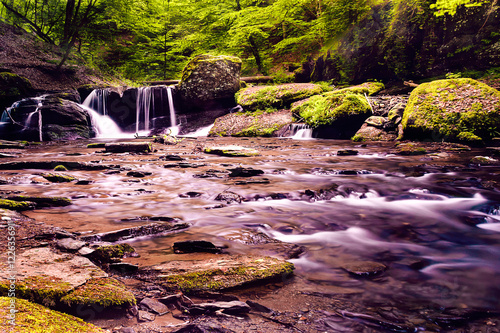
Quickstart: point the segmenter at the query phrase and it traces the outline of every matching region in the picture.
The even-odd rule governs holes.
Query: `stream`
[[[376,143],[364,144],[334,140],[293,140],[289,138],[186,138],[180,144],[171,146],[156,144],[154,153],[138,155],[105,153],[100,149],[86,149],[87,143],[99,140],[41,144],[19,152],[16,158],[5,158],[1,161],[84,161],[117,166],[113,171],[64,171],[79,180],[89,180],[81,185],[74,183],[49,183],[39,175],[43,170],[0,171],[0,178],[8,182],[0,187],[3,195],[18,193],[33,196],[63,196],[72,198],[73,204],[67,207],[49,208],[24,212],[28,217],[81,234],[99,233],[142,224],[140,217],[177,217],[192,225],[188,230],[162,237],[127,240],[141,256],[137,258],[126,258],[128,262],[145,266],[163,263],[172,252],[172,243],[181,240],[205,240],[226,248],[228,253],[280,256],[273,248],[248,240],[258,235],[304,247],[305,252],[289,260],[295,265],[294,277],[285,282],[284,291],[255,290],[261,300],[282,311],[292,306],[286,290],[308,297],[313,331],[333,332],[424,331],[436,326],[436,331],[445,331],[464,324],[463,318],[476,320],[500,312],[500,219],[499,166],[469,164],[471,157],[486,155],[485,149],[460,150],[451,145],[427,144],[425,155],[405,156],[397,154],[394,143]],[[231,144],[257,149],[261,154],[255,157],[228,157],[204,154],[202,148]],[[339,299],[353,305],[345,311],[376,314],[390,323],[411,323],[411,328],[395,328],[386,323],[378,324],[360,315],[332,315]],[[350,263],[367,261],[382,264],[388,268],[382,273],[367,277],[354,276],[345,269]],[[247,178],[228,177],[229,170],[238,167],[261,169],[265,174]],[[216,196],[225,191],[232,191],[243,198],[242,203],[215,201]],[[339,156],[336,152],[348,149],[358,150],[357,156]],[[152,174],[140,178],[127,176],[127,171],[139,171]],[[184,161],[174,161],[166,155],[178,155]],[[307,306],[302,303],[294,306],[296,311]]]

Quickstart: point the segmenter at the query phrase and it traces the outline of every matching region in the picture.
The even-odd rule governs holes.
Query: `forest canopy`
[[[271,74],[284,77],[308,58],[326,50],[335,44],[336,39],[364,18],[374,7],[389,5],[396,9],[401,0],[190,0],[180,1],[170,0],[1,0],[0,15],[4,21],[24,28],[34,33],[45,42],[60,46],[66,51],[58,66],[63,66],[71,51],[78,52],[89,64],[107,72],[134,80],[163,79],[179,77],[181,69],[192,56],[202,53],[237,55],[243,60],[243,74]],[[469,0],[439,0],[435,1],[411,0],[432,10],[436,16],[454,15],[460,6],[477,6],[489,1]]]

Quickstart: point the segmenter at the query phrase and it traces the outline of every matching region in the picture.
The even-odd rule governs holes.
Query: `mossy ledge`
[[[253,259],[243,264],[236,266],[224,268],[217,268],[195,271],[184,274],[174,274],[163,276],[160,275],[160,283],[169,290],[180,290],[186,292],[194,292],[206,290],[223,290],[242,286],[260,281],[286,277],[294,272],[294,264],[273,258],[265,257],[266,258]]]
[[[17,201],[4,199],[0,199],[0,208],[5,209],[11,210],[18,211],[30,210],[35,208],[35,206],[32,202],[24,201]]]
[[[136,301],[134,295],[119,281],[113,278],[94,278],[88,280],[85,284],[77,288],[69,294],[60,299],[62,302],[69,306],[73,306],[82,305],[86,306],[99,305],[103,307],[122,306],[122,305],[129,306],[135,305]]]
[[[96,326],[85,322],[81,319],[73,316],[49,309],[41,305],[25,300],[16,298],[0,297],[0,316],[2,319],[0,322],[0,331],[6,333],[58,333],[62,332],[73,333],[78,333],[82,332],[89,333],[105,333],[106,331]],[[11,325],[9,321],[12,306],[15,306],[15,325]]]
[[[100,263],[119,262],[121,258],[123,258],[135,252],[134,248],[128,244],[124,243],[125,244],[117,244],[105,246],[98,247],[91,255],[91,259],[92,259]]]

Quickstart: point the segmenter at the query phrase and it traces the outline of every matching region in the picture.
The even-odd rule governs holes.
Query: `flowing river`
[[[187,138],[176,146],[155,144],[155,153],[139,155],[106,153],[98,149],[87,149],[86,141],[46,144],[24,150],[17,157],[3,161],[85,161],[118,166],[114,171],[69,171],[65,173],[90,182],[49,183],[39,175],[43,170],[0,171],[0,177],[9,183],[0,187],[4,194],[22,193],[28,195],[63,196],[72,198],[73,204],[66,207],[27,211],[26,216],[82,234],[103,232],[141,224],[140,217],[177,217],[191,224],[189,230],[158,238],[140,238],[129,242],[141,256],[126,260],[143,266],[161,263],[172,254],[172,242],[189,239],[210,241],[231,253],[277,255],[272,248],[247,240],[258,235],[304,247],[305,252],[290,260],[296,267],[294,277],[289,281],[300,294],[320,298],[318,305],[326,312],[337,299],[362,306],[353,310],[376,307],[388,322],[397,322],[399,317],[412,323],[415,331],[423,331],[423,321],[430,320],[445,328],[446,308],[483,314],[500,312],[500,219],[499,166],[469,163],[474,156],[485,156],[485,149],[462,150],[452,145],[426,144],[427,154],[405,156],[397,154],[394,143],[358,144],[349,141],[319,140],[298,141],[280,138],[200,138]],[[226,157],[206,154],[201,151],[203,147],[234,144],[259,150],[260,157]],[[347,264],[359,261],[380,263],[388,267],[383,273],[367,278],[354,277],[345,270]],[[358,321],[329,321],[323,331],[337,332],[362,331],[356,329],[360,323],[373,322],[364,317],[351,315]],[[248,178],[228,177],[229,170],[238,167],[261,169],[263,174]],[[215,201],[216,195],[228,190],[244,198],[241,203]],[[358,155],[340,156],[336,152],[347,149],[357,149]],[[144,171],[147,176],[139,178],[127,176],[128,171]],[[398,330],[379,323],[375,330]],[[185,160],[177,161],[168,155],[177,155]]]

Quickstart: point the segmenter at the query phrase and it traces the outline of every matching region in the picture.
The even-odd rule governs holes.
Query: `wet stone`
[[[86,243],[82,241],[70,238],[65,238],[57,241],[56,246],[61,249],[68,251],[76,251],[82,248],[86,245]]]
[[[150,298],[144,298],[139,304],[139,309],[142,310],[151,312],[161,316],[169,312],[169,310],[167,306],[157,300]]]
[[[235,203],[241,203],[244,199],[243,197],[236,193],[229,191],[224,191],[216,196],[215,200],[218,201],[222,201],[228,203],[226,204]]]
[[[110,265],[109,263],[109,268],[114,271],[124,274],[127,274],[137,272],[140,266],[128,263],[111,263]]]
[[[146,311],[139,310],[137,318],[139,322],[143,322],[154,321],[156,318],[157,317],[153,314]]]
[[[258,169],[248,168],[240,168],[227,169],[230,171],[229,177],[251,177],[259,175],[264,174],[264,171]]]
[[[358,262],[354,262],[348,263],[343,265],[342,268],[351,274],[356,276],[363,277],[369,277],[377,275],[385,271],[388,268],[384,265],[376,262],[368,261],[360,261]]]
[[[247,304],[251,307],[252,310],[259,312],[267,313],[271,313],[274,311],[267,307],[256,302],[249,300],[247,300],[246,303]]]
[[[159,158],[162,159],[169,161],[181,161],[185,159],[180,156],[176,155],[167,155]]]
[[[213,154],[221,156],[236,157],[246,157],[257,156],[260,154],[257,150],[249,148],[238,146],[226,146],[222,147],[208,147],[204,149],[204,152],[208,154]]]
[[[129,171],[127,174],[127,176],[131,177],[142,178],[148,176],[152,174],[151,172],[137,171]]]
[[[190,191],[185,193],[179,194],[179,197],[184,198],[194,198],[199,197],[204,193],[198,192]]]
[[[221,311],[222,313],[235,315],[238,314],[244,314],[249,313],[251,309],[249,305],[243,302],[239,301],[233,301],[229,302],[224,302],[202,303],[193,305],[189,310],[190,313],[195,314],[199,314],[209,312],[214,312]]]
[[[195,253],[200,252],[217,253],[221,253],[221,248],[217,247],[212,243],[207,241],[189,240],[190,241],[174,242],[173,247],[174,253]]]
[[[359,152],[356,150],[351,150],[345,149],[347,150],[339,150],[337,153],[338,156],[353,156],[358,155]]]

